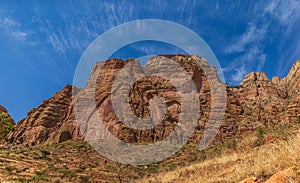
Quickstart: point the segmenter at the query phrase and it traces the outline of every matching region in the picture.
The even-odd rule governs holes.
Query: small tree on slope
[[[8,114],[1,112],[0,113],[0,142],[6,141],[7,140],[7,136],[10,131],[14,131],[14,127],[11,122],[11,119]]]

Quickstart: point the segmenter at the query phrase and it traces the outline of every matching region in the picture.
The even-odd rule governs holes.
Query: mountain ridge
[[[96,83],[95,97],[98,102],[98,113],[104,120],[105,125],[108,130],[122,140],[133,143],[145,141],[152,142],[163,139],[171,132],[177,122],[178,113],[173,109],[180,107],[176,95],[164,92],[160,93],[166,97],[171,97],[172,104],[168,106],[170,113],[167,113],[168,120],[163,122],[164,126],[160,126],[154,131],[147,131],[145,132],[133,130],[123,125],[112,112],[112,107],[110,101],[110,86],[118,71],[122,69],[126,64],[131,62],[135,59],[129,59],[125,61],[118,59],[112,59],[104,62],[95,64],[85,88],[83,89],[78,89],[69,85],[55,94],[49,99],[45,101],[38,107],[29,111],[27,117],[19,122],[16,126],[16,130],[9,134],[9,143],[24,143],[32,145],[48,142],[61,142],[72,139],[75,140],[83,140],[83,134],[81,134],[73,112],[72,99],[72,92],[82,92],[88,95],[93,94],[91,88],[91,83]],[[293,123],[297,122],[299,115],[300,97],[299,99],[300,75],[299,69],[300,61],[296,61],[285,78],[274,77],[271,81],[263,72],[254,72],[247,74],[239,86],[226,86],[227,94],[227,104],[225,116],[218,134],[213,143],[217,143],[238,138],[245,133],[250,133],[259,126],[267,126],[285,123]],[[202,66],[214,77],[214,83],[221,83],[214,67],[209,66],[207,61],[203,58],[198,56],[182,55],[163,55],[166,57],[180,64],[192,77],[199,90],[199,95],[200,103],[202,107],[200,112],[202,115],[199,121],[195,132],[190,140],[196,142],[200,139],[208,119],[210,111],[209,107],[211,103],[211,93],[206,74],[196,61],[198,59],[202,62]],[[156,94],[151,88],[150,83],[165,84],[169,87],[172,85],[161,79],[151,78],[142,80],[134,91],[131,97],[131,103],[134,113],[139,116],[146,116],[150,114],[147,108],[150,98],[142,98],[145,93],[151,97]],[[99,76],[93,76],[100,67],[103,67]],[[160,92],[164,88],[155,88]],[[140,72],[140,68],[135,68],[137,72]],[[141,93],[135,93],[139,90],[144,91]]]

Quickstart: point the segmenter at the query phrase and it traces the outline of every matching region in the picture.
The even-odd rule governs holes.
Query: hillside
[[[213,158],[187,166],[178,168],[169,172],[165,172],[150,178],[142,180],[141,182],[172,182],[176,183],[183,182],[229,182],[252,183],[257,182],[276,183],[283,183],[300,182],[299,151],[300,153],[300,136],[298,135],[288,140],[280,141],[280,140],[275,143],[269,143],[253,149],[244,149],[243,152],[239,151],[221,154]]]
[[[145,166],[132,166],[115,163],[103,157],[86,144],[85,140],[92,141],[99,140],[90,130],[97,126],[95,116],[101,119],[106,129],[100,136],[104,136],[108,132],[123,141],[133,144],[138,144],[158,142],[169,136],[179,121],[180,109],[183,108],[176,88],[170,81],[160,77],[144,77],[134,84],[129,93],[129,102],[131,110],[135,115],[141,118],[152,116],[154,122],[163,111],[157,110],[152,114],[149,109],[152,97],[159,96],[164,97],[167,110],[162,120],[155,128],[144,130],[130,128],[119,119],[127,119],[127,114],[116,116],[112,103],[111,91],[114,80],[122,69],[131,64],[129,82],[121,82],[119,88],[126,86],[137,77],[144,74],[143,67],[131,59],[125,60],[113,59],[95,64],[85,88],[78,88],[68,85],[37,107],[29,111],[27,117],[15,124],[15,130],[9,133],[0,157],[1,159],[0,180],[31,181],[52,181],[59,180],[64,182],[73,181],[100,182],[122,181],[129,182],[137,180],[152,182],[187,182],[191,178],[197,182],[236,182],[255,175],[257,181],[265,181],[278,171],[294,166],[293,171],[298,172],[298,133],[300,122],[300,61],[296,61],[285,78],[274,77],[271,81],[263,72],[254,72],[247,75],[239,86],[228,86],[220,81],[214,68],[203,57],[186,55],[163,55],[150,58],[146,65],[151,66],[158,64],[164,71],[170,68],[165,59],[171,59],[181,66],[188,74],[195,84],[200,104],[198,122],[192,135],[187,144],[179,151],[169,158],[159,163]],[[226,106],[223,120],[219,130],[211,145],[206,149],[200,152],[198,144],[211,117],[218,117],[210,110],[213,103],[216,108],[222,108],[224,102]],[[215,88],[223,87],[226,92],[223,98],[214,97]],[[96,109],[92,110],[86,106],[91,103],[95,103]],[[175,70],[170,70],[170,74],[179,74]],[[81,111],[74,108],[75,104],[80,106]],[[0,106],[0,110],[7,113],[4,107]],[[258,163],[264,159],[265,164]],[[279,159],[286,155],[287,159]]]

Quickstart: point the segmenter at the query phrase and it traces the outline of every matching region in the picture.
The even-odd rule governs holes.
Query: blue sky
[[[36,107],[44,100],[48,98],[68,84],[72,84],[75,69],[82,53],[93,40],[109,29],[126,22],[143,19],[161,19],[176,22],[189,28],[201,36],[208,44],[220,62],[226,81],[231,85],[238,85],[247,72],[256,71],[264,71],[271,77],[277,75],[282,77],[286,75],[294,61],[300,58],[300,28],[300,4],[299,0],[249,1],[243,1],[232,3],[228,1],[156,0],[148,0],[142,1],[136,0],[124,1],[120,0],[104,1],[61,1],[57,0],[49,1],[5,1],[0,1],[0,55],[1,59],[0,76],[1,87],[0,92],[0,104],[5,106],[17,121],[25,117],[27,112],[32,108]],[[113,56],[125,59],[131,57],[140,57],[145,55],[168,54],[180,54],[181,50],[173,46],[157,42],[146,41],[129,45],[116,52]]]

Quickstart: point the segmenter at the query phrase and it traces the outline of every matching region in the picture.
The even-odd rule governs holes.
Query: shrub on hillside
[[[14,131],[14,127],[11,123],[11,119],[8,114],[1,112],[0,113],[0,143],[1,141],[5,141],[7,140],[7,136],[9,132]]]

